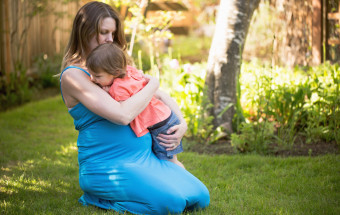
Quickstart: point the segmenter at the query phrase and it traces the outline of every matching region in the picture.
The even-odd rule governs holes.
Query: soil
[[[280,146],[276,144],[269,145],[268,155],[284,157],[291,156],[317,156],[329,154],[340,154],[339,147],[339,143],[338,145],[335,141],[329,142],[320,141],[315,143],[295,143],[294,145],[287,147]],[[223,140],[218,142],[211,144],[185,143],[188,144],[185,150],[195,152],[202,154],[208,154],[213,155],[224,154],[231,155],[239,153],[234,150],[230,143],[230,140]]]

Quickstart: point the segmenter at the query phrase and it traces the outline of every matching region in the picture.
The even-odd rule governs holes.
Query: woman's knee
[[[157,214],[179,214],[183,212],[185,210],[187,203],[185,199],[186,198],[181,197],[181,195],[177,193],[169,193],[161,199],[158,199],[157,204],[155,201],[154,208],[157,212]]]
[[[190,205],[188,205],[187,210],[191,210],[202,209],[207,208],[210,203],[210,196],[209,191],[205,188],[206,189],[202,189],[199,195],[196,195],[192,200]]]
[[[210,203],[210,194],[207,188],[203,190],[202,193],[201,202],[200,207],[203,208],[207,207]]]

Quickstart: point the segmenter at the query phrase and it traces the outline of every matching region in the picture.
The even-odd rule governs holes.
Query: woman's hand
[[[184,135],[187,129],[187,125],[186,122],[182,122],[181,124],[177,125],[174,126],[169,129],[168,128],[167,134],[160,134],[157,136],[157,140],[158,139],[161,141],[160,144],[161,145],[167,148],[166,150],[169,151],[174,150],[180,143],[180,142]]]

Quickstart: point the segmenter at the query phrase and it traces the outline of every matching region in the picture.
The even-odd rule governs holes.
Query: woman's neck
[[[85,69],[87,69],[84,61],[78,60],[79,61],[70,62],[68,66],[75,66]]]

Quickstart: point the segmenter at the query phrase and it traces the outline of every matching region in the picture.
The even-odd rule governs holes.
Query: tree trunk
[[[210,115],[214,116],[214,127],[222,126],[227,130],[231,132],[232,130],[232,120],[235,112],[236,96],[236,83],[237,77],[240,71],[241,57],[249,26],[254,10],[258,7],[260,0],[221,0],[216,21],[216,26],[209,54],[207,70],[206,84],[208,97],[213,106],[209,111]],[[221,115],[221,114],[230,104],[234,104],[230,108]]]

